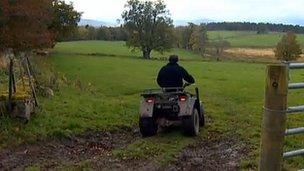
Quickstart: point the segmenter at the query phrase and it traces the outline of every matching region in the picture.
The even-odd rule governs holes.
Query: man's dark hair
[[[172,63],[177,63],[178,61],[179,60],[177,55],[171,55],[169,58],[169,62]]]

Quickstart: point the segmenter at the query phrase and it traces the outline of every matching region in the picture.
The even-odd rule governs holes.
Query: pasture
[[[55,47],[54,53],[78,55],[89,55],[96,56],[115,57],[119,57],[138,58],[142,56],[142,53],[138,50],[133,50],[128,48],[125,44],[125,42],[119,41],[112,41],[114,42],[106,41],[77,41],[79,42],[60,43]],[[189,51],[187,51],[180,49],[175,48],[170,52],[164,52],[164,54],[161,54],[157,52],[152,52],[151,56],[157,58],[166,57],[170,54],[174,53],[175,54],[179,54],[181,58],[181,59],[192,60],[196,60],[200,58],[200,55],[197,54]]]
[[[225,40],[229,42],[230,42],[232,47],[240,47],[247,48],[245,47],[256,48],[264,48],[275,47],[276,45],[280,40],[284,34],[285,33],[281,33],[271,32],[267,34],[257,34],[256,32],[248,31],[209,31],[208,34],[210,40],[214,40],[218,38],[219,36],[223,38]],[[303,46],[304,46],[304,35],[302,34],[297,34],[297,39],[299,43]]]
[[[144,89],[157,87],[156,77],[159,70],[167,61],[149,60],[139,59],[140,53],[131,51],[121,42],[89,41],[80,42],[71,42],[59,43],[50,57],[41,60],[51,63],[58,76],[60,86],[53,99],[40,98],[41,108],[33,119],[26,126],[8,118],[1,118],[0,133],[0,147],[4,149],[11,146],[17,146],[24,143],[35,144],[36,140],[51,139],[63,139],[84,133],[89,130],[98,131],[118,131],[122,129],[138,132],[138,113],[140,94]],[[196,138],[186,137],[176,130],[161,133],[154,137],[143,139],[139,137],[134,138],[131,143],[111,151],[110,154],[127,161],[131,160],[140,162],[144,159],[162,165],[166,165],[175,160],[184,149],[201,141],[223,140],[231,142],[233,147],[244,150],[239,167],[245,170],[256,170],[258,165],[261,123],[263,111],[265,71],[265,64],[205,61],[198,55],[175,48],[172,52],[166,52],[164,56],[173,53],[179,54],[183,60],[181,64],[196,78],[196,84],[188,89],[193,91],[196,85],[201,92],[201,98],[206,108],[207,126],[202,129],[200,137]],[[235,46],[271,46],[280,35],[272,34],[254,39],[247,34],[237,40],[233,37],[236,33],[227,32],[226,37]],[[95,160],[85,159],[72,163],[59,163],[58,168],[92,168]],[[288,137],[285,143],[285,150],[296,149],[303,145],[304,136]],[[295,158],[284,162],[287,169],[304,168],[304,158]],[[296,91],[291,94],[289,105],[298,105],[304,103],[302,92]],[[294,116],[289,119],[287,127],[303,126],[303,116]],[[303,81],[304,74],[298,71],[293,73],[292,81]],[[29,166],[30,169],[44,167],[42,163],[37,162]],[[152,56],[156,58],[162,55],[153,52]],[[211,32],[211,37],[217,33]]]

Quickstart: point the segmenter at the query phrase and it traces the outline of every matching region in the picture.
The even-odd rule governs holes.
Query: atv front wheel
[[[191,136],[197,136],[199,134],[200,124],[200,117],[198,113],[198,111],[195,107],[195,110],[194,108],[191,116],[184,117],[182,121],[182,123],[184,131],[185,134]]]
[[[157,133],[158,127],[158,126],[155,120],[153,119],[155,118],[150,117],[146,117],[144,118],[140,118],[139,125],[140,129],[140,133],[141,133],[143,137],[148,137],[153,136]]]

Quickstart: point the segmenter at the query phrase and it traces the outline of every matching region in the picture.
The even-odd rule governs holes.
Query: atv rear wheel
[[[182,123],[184,131],[185,134],[191,136],[197,136],[199,134],[200,124],[200,117],[198,113],[198,111],[195,107],[195,110],[194,108],[191,116],[184,117],[182,121]]]
[[[158,126],[154,118],[150,117],[146,117],[144,118],[140,118],[139,125],[140,129],[140,133],[141,133],[143,137],[148,137],[152,136],[156,134],[158,129]]]

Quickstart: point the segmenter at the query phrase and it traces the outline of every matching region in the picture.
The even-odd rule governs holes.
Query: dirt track
[[[63,166],[70,166],[79,167],[79,162],[84,161],[89,161],[91,167],[95,170],[239,170],[241,158],[247,155],[247,150],[235,145],[236,140],[230,139],[226,139],[218,137],[211,140],[206,140],[202,139],[195,145],[185,148],[174,161],[165,166],[160,165],[151,160],[131,160],[126,161],[111,155],[112,149],[121,148],[131,143],[140,137],[137,131],[131,130],[124,130],[116,132],[104,132],[100,133],[96,132],[87,132],[86,134],[59,141],[60,140],[42,141],[38,142],[32,145],[25,145],[12,149],[6,149],[0,152],[0,170],[11,170],[13,169],[22,170],[29,166],[38,165],[44,170],[49,169],[57,169]]]
[[[4,150],[0,152],[0,170],[24,169],[29,166],[36,165],[38,164],[45,169],[54,168],[58,167],[62,165],[70,164],[72,165],[81,161],[93,159],[97,157],[107,156],[113,149],[122,147],[128,144],[134,140],[137,135],[133,135],[129,133],[123,132],[112,133],[108,132],[104,132],[100,133],[96,132],[88,132],[84,135],[72,137],[70,139],[60,140],[40,141],[35,144],[31,145],[24,145],[14,149],[13,148]]]
[[[213,170],[221,171],[224,170],[229,171],[236,170],[240,170],[240,163],[242,158],[248,154],[247,149],[239,146],[235,139],[223,139],[219,138],[221,139],[216,139],[211,141],[207,141],[203,140],[195,145],[187,148],[182,151],[178,159],[174,162],[173,162],[163,170]]]
[[[226,49],[225,52],[228,56],[241,57],[244,59],[248,58],[252,58],[258,60],[261,58],[266,58],[272,60],[276,60],[275,55],[274,48],[228,48],[230,49]],[[304,61],[304,55],[302,54],[298,60],[299,61]]]

